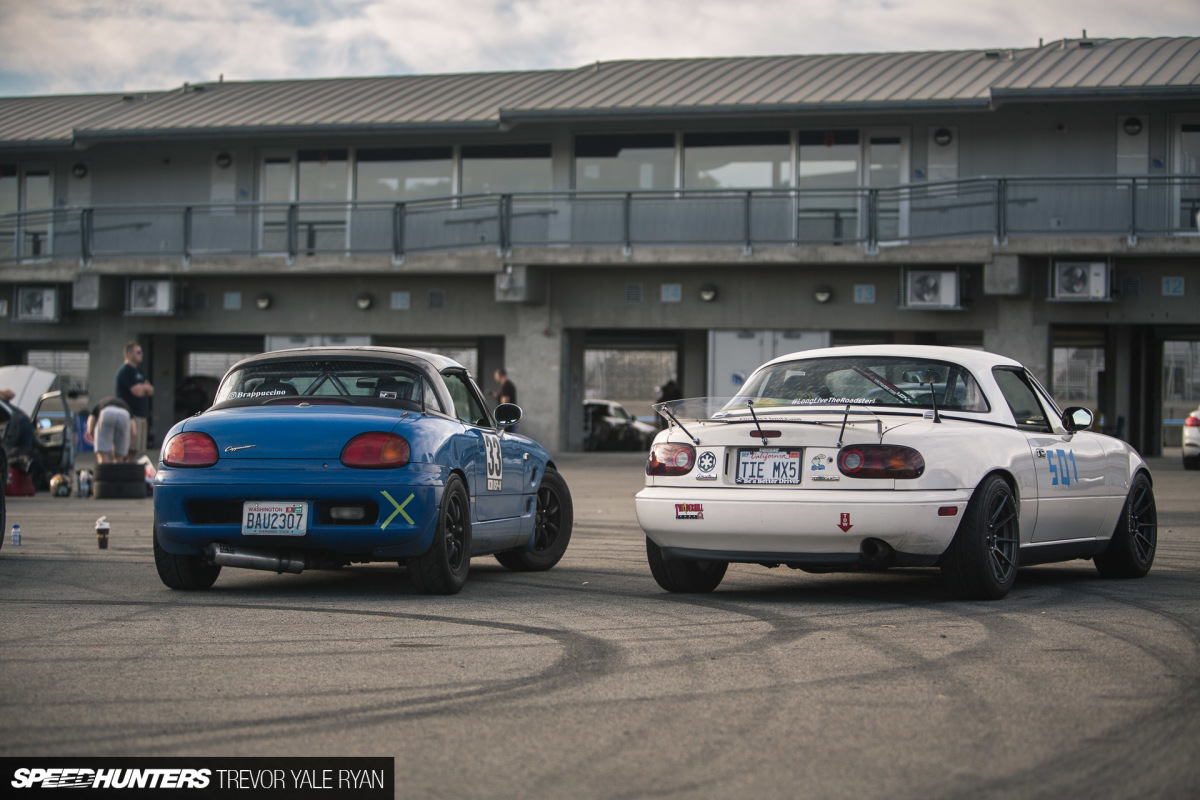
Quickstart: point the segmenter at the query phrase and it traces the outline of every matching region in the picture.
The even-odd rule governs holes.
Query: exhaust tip
[[[895,562],[895,550],[885,541],[874,538],[868,538],[863,540],[860,546],[860,552],[863,562],[869,566],[888,566]]]

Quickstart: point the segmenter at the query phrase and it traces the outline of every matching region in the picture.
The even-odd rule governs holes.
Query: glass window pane
[[[28,257],[41,257],[49,254],[51,214],[51,177],[47,171],[26,172],[24,179],[24,190],[23,207],[26,212],[23,219],[24,231],[23,256]]]
[[[674,138],[673,134],[655,134],[651,135],[581,136],[575,139],[575,187],[580,190],[597,191],[668,190],[674,188],[674,171],[675,161]]]
[[[348,198],[348,175],[345,149],[337,151],[301,151],[299,161],[298,199],[302,202],[330,202],[344,205]]]
[[[462,194],[551,191],[552,185],[551,147],[547,145],[483,146],[462,148]]]
[[[356,196],[358,200],[373,201],[404,202],[428,198],[449,197],[452,193],[452,180],[453,164],[451,147],[374,150],[359,150],[356,165]]]
[[[5,165],[0,165],[0,215],[12,214],[18,210],[18,187],[17,170],[15,166]],[[15,257],[16,218],[12,216],[0,216],[0,260],[10,260]]]
[[[292,163],[290,158],[267,158],[263,165],[263,202],[275,204],[286,204],[292,201]],[[263,211],[263,249],[271,252],[286,251],[286,232],[287,210],[281,205],[267,207]]]
[[[298,215],[300,241],[296,245],[307,253],[324,252],[344,248],[349,182],[347,150],[300,151],[298,155],[298,200],[302,203],[320,203],[328,205],[301,206]]]
[[[786,188],[792,185],[791,150],[786,131],[736,134],[688,134],[684,141],[684,188],[734,189],[769,188]]]

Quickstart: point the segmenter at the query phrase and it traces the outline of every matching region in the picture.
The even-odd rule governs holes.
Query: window
[[[718,133],[686,134],[684,138],[684,186],[688,188],[729,189],[782,188],[792,186],[792,164],[789,134],[785,131],[774,132]]]
[[[674,188],[675,160],[674,134],[648,134],[643,135],[581,136],[575,138],[575,189],[600,191],[666,190]]]
[[[1019,429],[1025,431],[1051,433],[1051,428],[1043,407],[1039,401],[1034,390],[1027,381],[1023,373],[1010,369],[996,368],[993,372],[996,381],[1013,415]]]
[[[776,364],[757,373],[732,403],[741,406],[747,398],[762,406],[843,406],[850,404],[921,409],[932,409],[935,405],[941,411],[987,412],[988,405],[977,383],[967,370],[955,364],[899,357],[839,357],[815,359],[802,359]]]
[[[378,201],[401,202],[450,196],[452,192],[453,159],[451,147],[424,148],[363,149],[357,152],[356,175],[356,199],[364,201]]]
[[[462,194],[550,191],[552,187],[551,148],[549,144],[489,146],[463,146],[462,151]]]
[[[215,399],[215,405],[314,402],[334,402],[340,404],[411,408],[426,408],[431,395],[421,374],[413,368],[387,361],[335,361],[294,358],[254,363],[230,373],[223,381]],[[441,406],[435,400],[432,405],[437,410]]]
[[[490,417],[484,409],[466,374],[456,371],[441,373],[444,383],[454,403],[454,412],[456,417],[467,424],[486,426],[491,426]]]
[[[298,200],[303,204],[299,210],[299,240],[297,247],[308,253],[335,251],[345,247],[346,206],[349,196],[348,152],[344,149],[302,150],[298,152]]]
[[[800,196],[800,238],[821,241],[839,241],[857,236],[857,219],[860,148],[858,130],[834,130],[825,132],[803,131],[799,134],[799,155],[798,186],[805,191]]]
[[[0,214],[12,214],[7,218],[0,217],[0,261],[14,259],[19,255],[25,258],[37,258],[49,256],[52,237],[52,180],[50,172],[44,169],[35,170],[27,169],[22,172],[16,165],[0,165]],[[20,218],[14,214],[19,211],[25,212]]]

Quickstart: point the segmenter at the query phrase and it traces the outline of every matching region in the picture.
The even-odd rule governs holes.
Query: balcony
[[[1130,248],[1149,237],[1196,237],[1200,200],[1200,175],[977,178],[881,188],[712,191],[565,192],[468,195],[406,203],[254,203],[131,205],[42,210],[0,215],[0,265],[26,265],[74,259],[87,266],[99,260],[152,258],[181,260],[235,258],[281,259],[291,263],[306,256],[385,257],[397,263],[414,254],[490,249],[503,256],[518,248],[611,248],[628,257],[640,248],[733,246],[748,255],[756,248],[809,246],[852,249],[868,258],[887,246],[983,239],[1003,247],[1010,237],[1120,237]]]

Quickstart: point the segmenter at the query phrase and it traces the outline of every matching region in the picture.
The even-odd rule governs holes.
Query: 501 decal
[[[1078,484],[1079,478],[1074,451],[1059,450],[1046,450],[1049,468],[1052,478],[1051,486],[1070,486],[1073,482]]]

